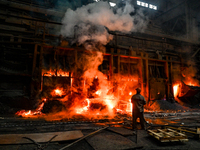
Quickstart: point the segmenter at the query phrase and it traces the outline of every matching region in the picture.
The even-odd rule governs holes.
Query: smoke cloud
[[[110,7],[110,5],[106,2],[101,1],[97,3],[91,3],[87,5],[82,6],[81,8],[77,8],[75,11],[69,8],[66,12],[64,17],[62,20],[63,25],[61,30],[61,34],[64,36],[77,38],[77,43],[82,44],[87,41],[92,40],[96,42],[99,42],[105,45],[113,38],[110,34],[109,36],[108,30],[113,31],[118,31],[126,33],[133,31],[141,31],[145,29],[147,23],[147,19],[140,10],[136,12],[134,8],[130,3],[126,2],[126,5],[123,7],[114,9]]]

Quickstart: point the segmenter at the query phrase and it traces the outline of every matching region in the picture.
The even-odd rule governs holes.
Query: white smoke
[[[107,29],[111,31],[118,31],[127,33],[131,31],[139,31],[143,30],[146,26],[146,19],[143,14],[139,13],[139,14],[134,12],[136,11],[135,10],[131,4],[127,2],[126,3],[125,7],[121,8],[118,8],[115,13],[108,3],[109,2],[105,2],[101,1],[97,3],[93,3],[80,7],[82,8],[79,8],[74,11],[72,9],[68,9],[63,19],[62,20],[63,25],[61,31],[62,36],[72,37],[75,35],[79,44],[83,44],[86,41],[92,40],[98,42],[103,43],[101,44],[106,45],[112,38],[112,36],[108,33]],[[133,16],[129,15],[132,13],[136,14]]]

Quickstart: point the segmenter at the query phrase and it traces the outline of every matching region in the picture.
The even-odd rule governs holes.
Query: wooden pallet
[[[184,127],[173,127],[169,126],[166,128],[168,128],[182,132],[184,132],[192,134],[196,137],[198,137],[199,140],[200,138],[200,129],[198,126],[196,129],[192,128]]]
[[[184,134],[168,128],[166,129],[160,129],[152,130],[148,130],[148,134],[159,140],[161,142],[173,142],[177,141],[184,142],[188,141],[188,139],[186,135]]]

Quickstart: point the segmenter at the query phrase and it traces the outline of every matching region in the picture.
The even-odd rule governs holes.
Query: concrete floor
[[[188,135],[189,141],[184,143],[178,142],[174,142],[162,143],[148,134],[146,130],[138,130],[137,134],[129,135],[124,136],[115,132],[105,129],[73,145],[66,149],[73,150],[113,150],[117,149],[122,150],[138,149],[147,150],[200,150],[200,140],[194,139],[193,135]],[[87,135],[91,133],[104,126],[108,126],[129,128],[131,127],[127,125],[131,124],[128,116],[123,123],[116,124],[120,122],[118,121],[114,123],[107,120],[102,123],[98,123],[68,124],[58,125],[55,123],[44,127],[39,125],[35,125],[27,127],[19,127],[9,128],[2,125],[13,123],[23,123],[31,121],[32,125],[35,122],[40,122],[45,123],[45,120],[24,120],[23,118],[3,117],[3,115],[0,119],[0,126],[1,124],[0,133],[2,134],[9,133],[22,133],[29,132],[27,133],[42,132],[53,132],[58,131],[81,130],[84,135]],[[170,113],[159,113],[151,112],[145,113],[145,117],[149,122],[153,128],[169,125],[180,126],[196,126],[200,127],[200,114],[199,110],[194,112]],[[33,150],[37,148],[37,146],[33,144],[14,144],[12,145],[0,145],[0,150]],[[52,142],[45,148],[42,150],[58,150],[75,141],[68,141],[64,142]],[[40,144],[45,144],[44,142]],[[128,131],[132,132],[131,130]]]

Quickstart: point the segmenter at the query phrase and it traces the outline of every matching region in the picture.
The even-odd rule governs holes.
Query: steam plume
[[[143,30],[146,26],[146,19],[142,13],[140,12],[136,13],[135,10],[132,5],[127,2],[126,1],[126,5],[122,8],[117,8],[116,12],[112,9],[108,3],[100,1],[101,2],[96,3],[92,3],[81,7],[81,8],[76,9],[75,11],[69,8],[66,12],[64,17],[62,20],[63,25],[61,30],[61,34],[68,37],[72,37],[76,34],[78,43],[82,45],[85,41],[92,40],[102,43],[104,45],[108,43],[112,38],[108,33],[107,29],[111,31],[118,31],[127,33],[131,31],[139,31]],[[131,15],[131,14],[135,14],[136,15]],[[75,32],[76,29],[76,33],[73,32]]]

